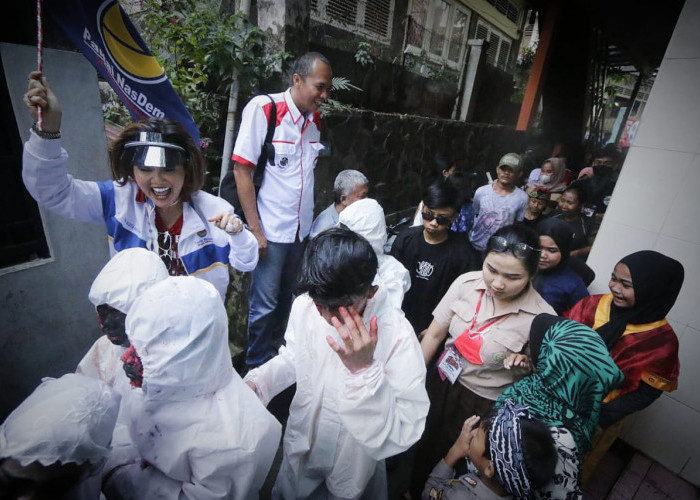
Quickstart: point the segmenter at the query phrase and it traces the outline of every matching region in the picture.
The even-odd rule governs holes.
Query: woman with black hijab
[[[579,300],[590,295],[582,279],[569,265],[571,248],[573,244],[573,232],[569,225],[562,220],[549,218],[540,222],[536,228],[540,241],[541,251],[537,274],[532,282],[534,288],[555,310],[558,315],[573,307]]]
[[[629,414],[643,409],[659,397],[662,391],[676,390],[679,371],[678,350],[678,340],[671,326],[665,318],[674,304],[683,283],[684,269],[678,261],[654,251],[644,250],[624,257],[614,268],[609,284],[611,294],[591,296],[580,301],[566,316],[593,328],[601,335],[616,363],[625,376],[625,381],[605,399],[600,419],[600,427],[606,427]]]
[[[679,373],[678,340],[666,317],[675,302],[684,280],[684,269],[681,263],[656,251],[646,250],[628,255],[619,261],[612,272],[609,284],[611,294],[591,296],[583,299],[565,315],[598,331],[608,348],[613,359],[625,376],[624,382],[604,399],[600,414],[599,427],[606,428],[619,421],[622,425],[621,419],[650,405],[665,391],[669,392],[676,389]],[[584,483],[593,471],[596,463],[621,429],[619,425],[610,429],[610,436],[602,436],[588,459],[584,473]]]

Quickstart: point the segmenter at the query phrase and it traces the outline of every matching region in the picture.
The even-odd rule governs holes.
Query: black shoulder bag
[[[265,170],[267,163],[274,167],[275,149],[272,142],[277,120],[276,104],[271,96],[267,95],[271,102],[271,108],[267,132],[256,167],[253,173],[253,182],[255,190],[256,198],[263,181]],[[239,200],[234,174],[233,164],[221,183],[219,194],[224,199],[232,205],[236,214],[246,223],[245,216]]]

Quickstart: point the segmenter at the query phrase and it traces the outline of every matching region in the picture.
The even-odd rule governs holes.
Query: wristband
[[[31,128],[34,132],[36,134],[40,137],[44,139],[57,139],[61,138],[61,131],[52,132],[48,132],[43,130],[38,129],[36,121]]]

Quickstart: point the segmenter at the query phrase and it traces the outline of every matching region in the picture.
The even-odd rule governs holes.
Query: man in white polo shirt
[[[264,179],[256,199],[252,178],[268,128],[271,103],[266,95],[255,96],[243,110],[241,126],[233,152],[234,172],[239,199],[250,229],[258,240],[260,259],[253,273],[249,299],[248,346],[246,363],[251,368],[262,364],[277,354],[277,349],[282,341],[292,301],[292,293],[303,252],[303,241],[309,234],[313,217],[314,169],[318,154],[323,147],[320,143],[321,122],[317,107],[328,99],[332,83],[332,71],[329,61],[321,53],[311,52],[300,57],[293,66],[293,85],[286,92],[270,95],[276,106],[276,124],[273,142],[275,149],[274,165],[266,164]]]

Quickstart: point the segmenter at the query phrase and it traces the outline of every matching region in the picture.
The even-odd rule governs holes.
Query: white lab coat
[[[55,494],[55,498],[70,500],[94,500],[100,497],[100,470],[110,451],[110,443],[120,404],[120,396],[107,385],[96,379],[76,374],[67,374],[57,379],[44,378],[39,386],[11,413],[0,427],[0,460],[7,458],[15,459],[24,467],[36,462],[47,467],[58,462],[65,464],[89,464],[78,481],[64,495]]]
[[[133,389],[124,396],[124,410],[120,417],[123,426],[118,425],[114,437],[115,452],[105,468],[106,473],[119,465],[103,489],[108,497],[143,499],[255,499],[263,483],[279,445],[281,426],[265,408],[233,369],[228,346],[227,316],[217,291],[211,284],[193,277],[171,277],[153,286],[136,300],[127,317],[127,333],[143,364],[143,384],[141,389]],[[131,439],[130,451],[124,441]]]
[[[399,310],[402,306],[404,295],[409,289],[411,285],[410,273],[399,261],[392,256],[384,254],[384,246],[387,240],[386,223],[383,209],[376,200],[368,198],[354,202],[339,213],[339,221],[351,230],[368,240],[377,255],[378,261],[378,271],[374,282],[386,291],[388,301]]]
[[[169,277],[167,269],[158,255],[143,248],[130,248],[117,253],[103,268],[94,280],[89,293],[89,299],[95,307],[106,304],[126,314],[136,298],[154,284]],[[117,380],[125,377],[120,358],[127,348],[115,345],[104,334],[93,344],[78,365],[76,372],[81,374],[99,379],[114,387]]]
[[[378,340],[372,366],[356,374],[349,372],[327,342],[326,334],[342,343],[337,331],[324,320],[307,294],[297,297],[293,304],[285,339],[287,345],[280,348],[279,355],[248,374],[245,379],[255,383],[262,401],[267,404],[272,397],[296,381],[297,387],[291,406],[285,434],[283,462],[275,486],[275,498],[357,498],[361,497],[378,499],[386,497],[386,481],[371,480],[370,491],[365,491],[381,460],[404,451],[419,439],[423,431],[429,403],[425,388],[425,366],[419,345],[411,326],[400,311],[389,304],[381,288],[369,301],[362,317],[368,326],[371,316],[378,317]]]

